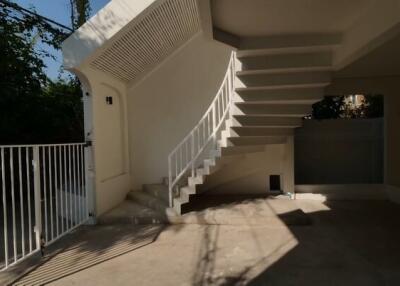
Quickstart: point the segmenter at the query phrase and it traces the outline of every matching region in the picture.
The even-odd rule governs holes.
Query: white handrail
[[[173,207],[173,191],[180,179],[184,176],[187,171],[191,168],[191,175],[194,176],[195,174],[196,161],[205,150],[211,140],[216,147],[217,141],[218,133],[228,114],[231,106],[234,88],[235,64],[235,53],[232,52],[229,64],[225,75],[221,85],[213,101],[197,124],[194,127],[171,152],[168,157],[168,164],[169,202],[170,207]]]

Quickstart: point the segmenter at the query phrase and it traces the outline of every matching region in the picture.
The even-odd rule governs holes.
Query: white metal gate
[[[0,225],[1,229],[0,242],[1,249],[0,258],[0,271],[4,270],[31,255],[41,250],[44,246],[48,245],[88,220],[89,216],[88,203],[88,194],[85,177],[85,143],[73,143],[71,144],[34,145],[6,146],[0,146],[0,186],[1,194]]]

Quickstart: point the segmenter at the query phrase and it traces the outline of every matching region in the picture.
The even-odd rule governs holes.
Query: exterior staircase
[[[189,134],[175,149],[169,157],[169,178],[159,185],[145,186],[143,192],[130,193],[133,199],[159,211],[168,209],[168,204],[178,216],[182,211],[184,205],[189,203],[193,197],[206,190],[203,185],[207,177],[223,166],[229,158],[252,152],[261,152],[264,146],[270,144],[285,144],[294,133],[294,129],[302,126],[303,117],[311,114],[313,104],[321,100],[324,94],[324,88],[331,82],[332,60],[333,49],[340,43],[331,40],[324,43],[309,38],[305,45],[296,38],[287,37],[284,41],[278,39],[275,43],[256,39],[244,39],[232,59],[222,86],[211,106],[201,120]],[[169,199],[167,196],[169,188]]]

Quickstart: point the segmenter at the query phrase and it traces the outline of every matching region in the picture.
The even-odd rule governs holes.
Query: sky
[[[29,8],[34,7],[37,13],[69,27],[71,26],[70,15],[70,7],[69,0],[14,0],[11,2],[14,2],[25,8]],[[56,61],[50,58],[45,58],[45,63],[47,67],[46,72],[50,79],[55,79],[58,77],[61,64],[62,64],[62,58],[61,51],[54,50],[53,48],[43,44],[40,44],[39,48],[43,48],[47,50],[56,57]],[[99,10],[107,4],[111,0],[90,0],[91,10],[91,16],[95,14]]]

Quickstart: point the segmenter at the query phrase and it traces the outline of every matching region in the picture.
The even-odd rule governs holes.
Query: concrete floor
[[[238,202],[208,209],[209,215],[216,211],[223,209],[224,219],[215,220],[213,224],[199,224],[193,223],[170,225],[118,225],[85,227],[54,247],[41,263],[31,268],[25,275],[14,281],[13,285],[141,285],[297,285],[400,285],[400,222],[399,218],[400,206],[384,201],[350,201],[322,202],[305,200],[277,202],[257,199]],[[269,219],[261,219],[259,213],[264,213]],[[276,221],[271,219],[271,215],[276,217]],[[293,214],[296,219],[289,219]],[[302,216],[308,218],[298,220]],[[229,220],[230,215],[235,219]]]

